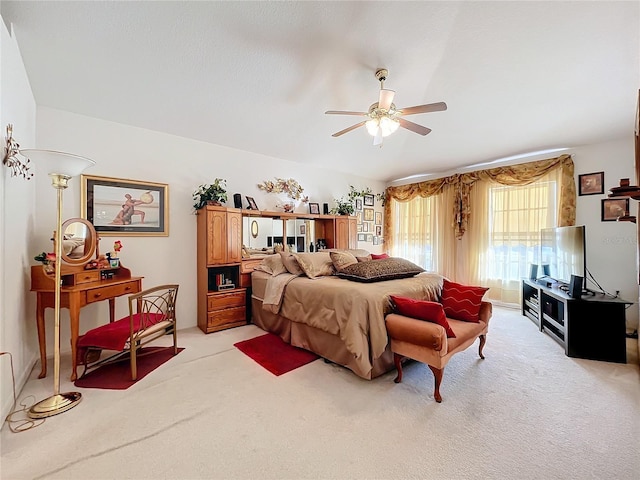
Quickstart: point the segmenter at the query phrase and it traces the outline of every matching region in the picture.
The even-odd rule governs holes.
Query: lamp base
[[[66,392],[49,397],[32,406],[27,414],[29,418],[36,419],[48,417],[62,413],[76,406],[81,401],[82,397],[81,393],[77,392]]]

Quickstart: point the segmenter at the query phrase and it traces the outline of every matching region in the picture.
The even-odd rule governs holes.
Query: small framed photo
[[[375,225],[375,235],[377,236],[381,236],[382,234],[382,227],[381,225],[377,225],[376,227]]]
[[[362,199],[358,198],[355,201],[355,209],[358,210],[362,210],[363,206]]]
[[[618,217],[625,215],[629,210],[629,198],[611,198],[609,199],[602,199],[601,210],[601,221],[617,221]]]
[[[357,211],[356,214],[356,222],[359,224],[361,224],[363,220],[363,215],[361,211]]]
[[[357,225],[357,231],[358,233],[363,232],[363,224],[359,223]]]
[[[379,238],[378,236],[374,236],[373,239],[373,245],[379,245]]]
[[[312,214],[320,214],[320,210],[319,203],[309,203],[309,213]]]
[[[253,197],[247,196],[246,197],[246,198],[248,202],[248,209],[254,210],[258,210],[257,204],[256,203]]]
[[[304,224],[299,225],[300,235],[306,235],[306,225]]]
[[[374,219],[374,209],[372,208],[364,208],[363,210],[364,216],[364,220],[367,221],[373,221]]]
[[[375,214],[375,225],[382,225],[382,212],[380,211],[376,211]]]
[[[368,194],[366,195],[364,195],[364,205],[367,206],[374,206],[374,199],[375,199],[374,195]]]
[[[369,232],[369,223],[367,222],[362,223],[363,227],[362,231],[365,232]]]
[[[159,183],[97,176],[81,175],[81,216],[92,223],[99,236],[169,236],[168,213],[168,185]]]
[[[373,238],[374,238],[373,234],[366,234],[367,239],[365,240],[368,242],[373,242]]]
[[[604,194],[604,172],[598,172],[596,173],[583,174],[579,175],[579,196],[600,194]]]
[[[357,241],[366,241],[366,234],[362,233],[358,233],[357,236]]]

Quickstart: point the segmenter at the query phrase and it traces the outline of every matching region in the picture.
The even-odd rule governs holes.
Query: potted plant
[[[344,200],[344,196],[339,199],[334,199],[335,203],[336,203],[336,207],[331,210],[331,214],[348,215],[352,215],[354,212],[354,207],[352,201],[349,199]]]
[[[202,208],[208,204],[219,205],[227,201],[226,180],[218,178],[216,178],[212,184],[204,184],[199,186],[197,190],[193,194],[194,208],[197,210]]]

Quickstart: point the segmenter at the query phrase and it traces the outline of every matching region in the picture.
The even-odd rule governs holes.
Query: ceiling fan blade
[[[336,137],[337,137],[349,132],[359,127],[364,125],[367,121],[363,121],[359,123],[351,126],[345,129],[335,133],[331,136]]]
[[[329,114],[348,115],[367,115],[367,113],[365,112],[344,111],[326,111],[325,114]]]
[[[379,97],[378,108],[385,110],[389,110],[390,107],[393,101],[394,96],[396,91],[385,89],[381,89]]]
[[[409,121],[399,117],[397,119],[401,127],[407,129],[424,136],[431,132],[431,129],[428,128]]]
[[[425,113],[441,111],[447,110],[447,106],[445,102],[439,102],[437,103],[427,104],[423,105],[404,108],[398,112],[402,115],[409,115],[421,113]]]

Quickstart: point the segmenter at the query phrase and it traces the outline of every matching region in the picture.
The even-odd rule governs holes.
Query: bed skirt
[[[372,370],[364,372],[354,360],[354,355],[347,351],[343,341],[337,336],[302,323],[292,321],[282,316],[263,310],[261,300],[252,296],[252,319],[253,323],[264,330],[278,335],[284,341],[294,346],[309,350],[330,361],[343,366],[351,370],[359,377],[370,380],[386,373],[394,369],[393,355],[388,344],[382,355],[374,361]]]

